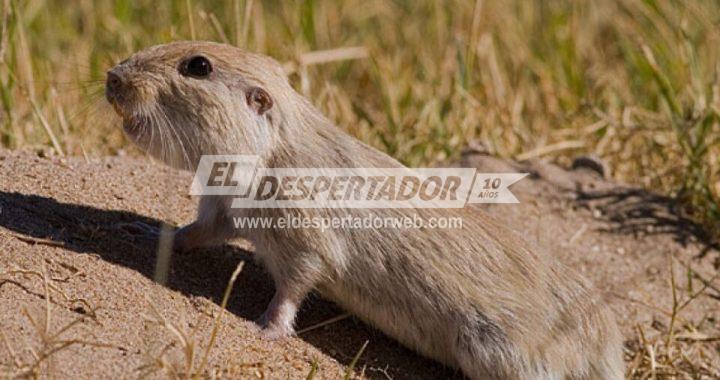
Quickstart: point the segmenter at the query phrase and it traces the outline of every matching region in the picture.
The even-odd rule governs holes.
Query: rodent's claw
[[[260,332],[260,336],[263,340],[272,341],[280,340],[280,339],[291,336],[295,333],[293,329],[282,326],[275,325],[271,325],[262,329]]]
[[[262,330],[263,329],[268,326],[269,322],[267,315],[267,311],[266,311],[259,317],[254,320],[255,324],[259,326]]]
[[[120,229],[132,235],[138,235],[154,237],[159,237],[160,233],[160,228],[156,226],[151,225],[138,221],[129,223],[118,223],[112,226],[118,229]]]
[[[274,341],[286,337],[294,335],[295,332],[291,324],[273,321],[271,317],[273,310],[266,310],[260,317],[255,320],[255,322],[260,329],[259,334],[263,340]]]

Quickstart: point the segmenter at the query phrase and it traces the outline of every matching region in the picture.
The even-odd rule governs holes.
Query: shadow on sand
[[[136,233],[124,226],[138,222],[157,227],[162,221],[126,211],[100,209],[78,204],[62,203],[48,197],[0,191],[0,225],[18,234],[62,243],[65,248],[78,253],[99,255],[105,261],[132,269],[152,280],[158,240],[140,232]],[[239,261],[247,262],[237,281],[227,310],[242,318],[253,321],[261,314],[271,298],[274,290],[271,280],[262,269],[253,263],[251,253],[231,245],[200,250],[181,255],[173,255],[167,286],[189,296],[205,297],[219,304],[229,278]],[[457,372],[420,357],[377,331],[354,318],[350,318],[301,335],[302,339],[344,364],[348,364],[367,339],[370,343],[356,368],[366,366],[365,375],[371,378],[406,378],[411,375],[426,374],[425,378],[462,378]],[[313,295],[303,305],[295,325],[299,330],[341,314],[340,310],[331,303]]]
[[[682,206],[673,198],[650,193],[641,189],[633,188],[618,188],[607,191],[580,192],[577,199],[579,204],[592,209],[600,209],[602,217],[611,224],[604,231],[611,233],[639,235],[670,234],[680,245],[686,245],[692,242],[697,242],[703,247],[696,258],[701,258],[712,252],[720,252],[720,242],[714,240],[707,230],[687,217],[683,216]]]

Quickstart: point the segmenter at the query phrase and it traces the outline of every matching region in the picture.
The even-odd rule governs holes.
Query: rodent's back
[[[345,278],[329,288],[333,299],[406,344],[431,357],[482,375],[478,378],[554,378],[553,374],[576,375],[578,379],[593,372],[593,366],[605,358],[613,363],[622,363],[616,352],[605,353],[619,346],[617,331],[611,316],[586,282],[572,271],[542,255],[532,253],[523,241],[506,230],[487,229],[493,222],[479,211],[474,219],[464,215],[463,230],[448,230],[431,238],[426,234],[418,234],[377,236],[380,232],[352,240],[358,243]],[[396,324],[396,320],[412,320],[413,324]]]
[[[407,346],[448,365],[461,368],[473,378],[540,378],[615,379],[622,375],[622,360],[619,356],[619,336],[612,316],[581,277],[530,246],[520,238],[495,222],[480,210],[399,210],[384,210],[383,216],[397,217],[417,213],[420,217],[463,216],[463,228],[419,232],[355,229],[338,232],[345,243],[320,261],[332,263],[323,271],[335,273],[318,288],[322,294]],[[342,210],[359,217],[366,216],[369,212],[362,210]],[[278,250],[289,248],[278,243]],[[281,241],[279,236],[267,240]],[[607,373],[599,377],[592,373]]]

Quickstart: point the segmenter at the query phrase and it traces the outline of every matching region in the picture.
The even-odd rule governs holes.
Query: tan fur
[[[230,209],[228,198],[205,196],[201,201],[197,220],[177,232],[175,246],[179,250],[220,243],[239,234],[255,242],[258,257],[275,280],[277,293],[261,320],[266,337],[279,337],[291,333],[295,312],[307,293],[314,289],[412,349],[462,371],[472,379],[621,379],[623,372],[619,334],[611,313],[584,279],[499,224],[479,209]],[[289,85],[280,65],[270,58],[225,45],[206,42],[178,42],[141,51],[113,69],[130,83],[123,94],[107,93],[124,118],[126,131],[144,150],[173,166],[193,170],[202,154],[257,154],[265,167],[372,167],[385,168],[402,167],[397,161],[345,134],[331,123]],[[462,216],[463,229],[401,230],[342,229],[322,232],[316,229],[258,229],[239,231],[232,228],[232,216],[281,216],[288,215],[324,216],[365,215],[369,213],[384,216],[418,215],[424,218]],[[214,63],[213,75],[206,79],[185,78],[178,73],[178,63],[192,55],[204,55]],[[273,100],[272,108],[260,117],[246,104],[244,93],[253,85],[265,89]]]

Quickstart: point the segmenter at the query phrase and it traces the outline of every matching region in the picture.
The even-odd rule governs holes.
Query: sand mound
[[[354,371],[371,378],[460,378],[459,374],[420,357],[357,320],[349,317],[281,341],[267,342],[258,338],[252,320],[260,315],[273,293],[272,284],[262,269],[252,263],[251,248],[240,242],[220,248],[173,256],[167,285],[152,282],[157,241],[147,236],[136,222],[157,226],[163,221],[177,226],[192,220],[196,201],[187,195],[191,175],[167,169],[146,159],[110,158],[88,162],[80,158],[41,158],[24,153],[0,149],[0,374],[36,373],[65,378],[165,376],[198,370],[229,277],[239,262],[247,262],[236,283],[204,373],[226,377],[305,378],[316,365],[316,378],[341,378],[350,362],[367,340],[368,344]],[[459,165],[490,171],[523,170],[532,175],[513,187],[522,204],[488,206],[487,210],[590,278],[613,306],[626,337],[629,365],[649,369],[649,345],[661,363],[667,331],[673,328],[675,348],[684,350],[688,364],[677,354],[669,359],[678,368],[716,364],[706,372],[717,375],[720,328],[720,281],[715,277],[720,260],[717,249],[703,244],[698,231],[675,213],[669,200],[602,180],[591,170],[568,171],[541,162],[518,164],[469,153]],[[316,296],[304,303],[297,324],[298,331],[343,314],[341,310]],[[669,276],[671,264],[675,270],[676,315],[672,324],[673,300]],[[709,361],[695,361],[703,352]]]

